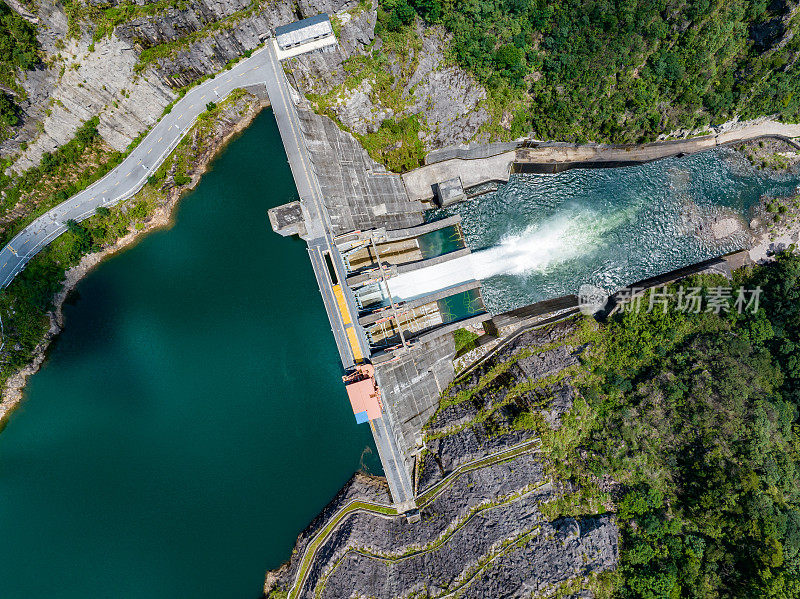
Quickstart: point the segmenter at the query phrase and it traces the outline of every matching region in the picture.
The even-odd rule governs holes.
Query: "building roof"
[[[275,36],[279,45],[283,47],[296,45],[306,41],[333,34],[333,30],[329,19],[327,13],[320,13],[320,14],[285,25],[279,26],[275,28]]]
[[[461,179],[460,176],[437,183],[437,189],[440,205],[443,207],[466,198]]]
[[[382,412],[379,400],[379,396],[375,384],[374,379],[369,378],[347,384],[346,388],[351,405],[358,423],[364,422],[364,414],[367,420],[372,420],[381,416]]]

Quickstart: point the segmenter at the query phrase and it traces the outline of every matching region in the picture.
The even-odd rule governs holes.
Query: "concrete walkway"
[[[402,178],[408,195],[411,200],[426,200],[434,197],[433,184],[453,178],[460,177],[464,188],[472,187],[490,181],[508,181],[511,171],[511,167],[516,159],[516,150],[512,150],[491,157],[472,159],[453,158],[421,167],[403,174]]]
[[[332,227],[316,173],[303,138],[296,108],[291,98],[291,92],[273,45],[268,43],[267,89],[304,213],[304,221],[310,258],[344,368],[352,367],[358,357],[348,338],[344,311],[349,311],[351,323],[356,321],[352,316],[359,314],[350,289],[345,283],[348,273],[331,233]],[[414,495],[410,475],[403,466],[402,455],[392,434],[389,415],[385,413],[383,417],[373,420],[371,427],[393,500],[399,506],[413,505]],[[324,256],[329,256],[345,305],[340,307]],[[362,344],[361,355],[369,356],[370,352],[362,333],[356,341]]]
[[[219,102],[235,89],[265,82],[268,70],[270,53],[265,49],[261,49],[229,70],[223,71],[191,90],[173,106],[171,112],[163,117],[123,162],[101,179],[38,218],[16,236],[0,253],[0,289],[6,287],[34,256],[51,242],[67,230],[66,222],[70,220],[81,221],[93,215],[98,207],[109,207],[131,197],[139,191],[149,177],[165,160],[192,126],[198,115],[205,111],[207,102]]]
[[[689,154],[764,137],[786,138],[794,145],[790,138],[800,138],[800,124],[787,124],[765,119],[757,121],[732,124],[718,133],[686,139],[664,141],[640,145],[616,145],[590,144],[580,145],[556,142],[532,142],[529,146],[487,157],[471,159],[453,158],[421,167],[402,175],[408,195],[413,200],[426,200],[433,197],[433,184],[460,176],[464,189],[491,181],[507,181],[513,164],[545,166],[547,172],[557,172],[578,163],[618,165],[642,163],[680,154]]]

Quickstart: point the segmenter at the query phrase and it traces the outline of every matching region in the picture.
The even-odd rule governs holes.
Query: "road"
[[[346,271],[343,261],[331,235],[331,225],[320,187],[301,132],[299,120],[283,71],[272,46],[268,47],[270,75],[266,78],[267,89],[299,196],[306,212],[305,224],[308,235],[309,254],[343,364],[347,368],[354,364],[354,356],[346,335],[344,323],[333,293],[332,281],[323,257],[325,252],[330,255],[334,271],[339,282],[345,282]],[[371,427],[395,504],[404,505],[414,504],[413,486],[387,419],[388,414],[371,422]],[[350,315],[358,315],[353,297],[347,285],[342,284]],[[369,356],[370,352],[363,334],[359,329],[359,343],[362,347],[362,355]]]
[[[123,162],[104,177],[84,190],[55,207],[37,219],[17,235],[0,253],[0,289],[5,288],[23,268],[29,260],[67,229],[66,224],[68,220],[80,221],[93,215],[99,206],[109,207],[129,198],[139,191],[149,177],[164,161],[192,126],[198,115],[205,111],[207,102],[217,102],[225,98],[234,89],[264,82],[269,72],[269,52],[264,47],[229,70],[223,71],[190,91],[174,105],[170,113],[164,116]]]

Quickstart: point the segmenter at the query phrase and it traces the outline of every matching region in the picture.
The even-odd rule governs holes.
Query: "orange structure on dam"
[[[382,406],[380,396],[380,391],[374,377],[374,367],[370,364],[361,364],[353,372],[343,377],[349,399],[358,423],[370,421],[382,416]]]

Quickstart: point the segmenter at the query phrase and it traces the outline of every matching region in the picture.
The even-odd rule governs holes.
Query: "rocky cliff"
[[[278,598],[292,587],[299,597],[436,597],[455,596],[480,598],[525,597],[563,592],[588,594],[604,586],[603,573],[615,568],[618,557],[618,531],[611,513],[577,517],[563,516],[549,506],[563,491],[550,474],[546,449],[539,441],[536,427],[526,426],[531,417],[554,431],[560,427],[560,416],[571,407],[575,392],[569,378],[582,348],[576,344],[572,322],[522,333],[444,394],[441,408],[425,427],[426,451],[418,466],[416,479],[420,520],[367,509],[349,510],[355,501],[389,504],[389,496],[382,482],[358,474],[299,538],[291,560],[277,571],[268,574],[264,595]]]
[[[36,11],[38,37],[43,60],[36,69],[18,75],[28,98],[20,101],[22,123],[13,138],[0,144],[0,156],[18,156],[12,168],[19,172],[37,164],[44,152],[50,152],[70,139],[82,122],[99,114],[101,135],[113,149],[121,150],[155,123],[179,89],[224,68],[227,64],[263,44],[275,26],[324,11],[332,15],[341,44],[335,51],[297,57],[286,65],[291,78],[312,100],[314,107],[335,117],[342,127],[360,135],[378,129],[385,118],[417,114],[422,121],[421,134],[426,150],[480,138],[479,130],[489,117],[481,103],[487,94],[469,75],[444,61],[445,36],[440,30],[418,31],[409,53],[375,38],[377,8],[373,1],[307,0],[295,3],[254,0],[139,1],[123,10],[110,4],[70,3],[70,11],[54,0],[39,0]],[[375,60],[387,66],[380,73],[393,77],[391,83],[375,75]],[[353,77],[353,65],[360,61],[370,68]]]
[[[165,107],[176,95],[153,74],[137,77],[133,70],[139,56],[130,44],[114,36],[98,40],[90,52],[91,37],[87,31],[78,40],[67,37],[68,19],[61,5],[50,0],[41,0],[38,5],[38,38],[45,58],[39,68],[20,74],[20,82],[27,93],[27,99],[21,102],[23,124],[15,136],[1,145],[0,150],[4,156],[21,152],[14,164],[14,170],[21,171],[38,164],[43,152],[50,152],[71,139],[81,124],[96,115],[100,117],[99,131],[112,148],[122,150],[140,133],[156,122]]]
[[[340,46],[333,52],[304,55],[288,61],[292,78],[296,87],[310,97],[317,110],[328,113],[346,129],[361,136],[377,131],[384,120],[415,116],[421,120],[420,138],[424,141],[426,151],[473,141],[488,141],[488,135],[481,133],[481,128],[491,118],[485,106],[486,92],[468,73],[446,61],[444,52],[448,41],[445,32],[439,28],[423,29],[419,27],[404,39],[392,39],[388,42],[375,37],[376,10],[352,11],[343,10],[335,16],[340,24]]]

